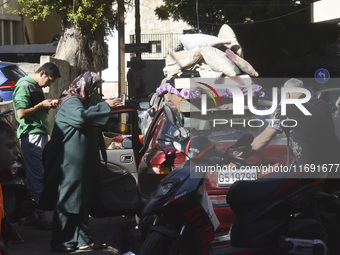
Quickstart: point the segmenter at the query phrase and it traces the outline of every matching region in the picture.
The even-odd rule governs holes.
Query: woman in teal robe
[[[69,88],[63,92],[59,100],[56,117],[51,139],[46,148],[44,161],[45,173],[45,184],[41,197],[39,206],[43,209],[48,210],[54,210],[51,246],[54,251],[71,252],[77,249],[89,248],[93,243],[89,226],[88,208],[100,200],[100,185],[101,183],[98,127],[103,125],[107,122],[111,109],[122,104],[120,99],[109,99],[91,106],[89,104],[91,100],[97,93],[98,88],[103,81],[96,73],[90,72],[86,72],[76,78],[71,84]]]

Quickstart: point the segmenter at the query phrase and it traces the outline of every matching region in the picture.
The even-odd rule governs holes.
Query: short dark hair
[[[4,134],[3,133],[8,137],[16,137],[16,133],[13,128],[8,124],[10,123],[8,123],[2,119],[0,119],[0,134]]]
[[[40,67],[39,68],[36,72],[36,73],[40,73],[41,71],[45,71],[46,75],[55,78],[60,78],[61,76],[58,68],[55,64],[51,62],[47,62]]]

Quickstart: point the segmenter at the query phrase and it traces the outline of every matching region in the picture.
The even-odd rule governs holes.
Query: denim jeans
[[[26,167],[26,172],[27,178],[33,199],[39,204],[39,200],[43,187],[43,181],[44,171],[42,159],[43,150],[48,141],[48,135],[42,134],[31,134],[20,139],[20,143],[23,154]]]

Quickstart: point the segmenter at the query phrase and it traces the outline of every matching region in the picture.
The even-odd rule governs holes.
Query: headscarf
[[[70,85],[69,88],[63,91],[59,99],[57,110],[59,110],[62,105],[63,104],[69,99],[73,97],[77,97],[78,98],[85,103],[89,103],[89,97],[94,90],[96,89],[104,82],[99,75],[94,72],[87,71],[76,78],[73,81]]]

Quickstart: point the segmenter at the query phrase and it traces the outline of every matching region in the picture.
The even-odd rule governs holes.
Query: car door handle
[[[120,158],[121,163],[131,163],[133,160],[133,156],[129,155],[121,155]]]

